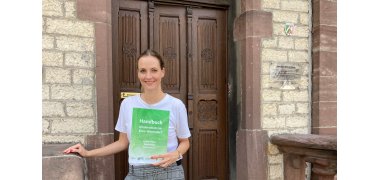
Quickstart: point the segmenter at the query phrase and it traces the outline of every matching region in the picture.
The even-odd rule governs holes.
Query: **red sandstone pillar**
[[[112,40],[112,30],[111,26],[112,2],[111,0],[77,0],[77,15],[79,19],[91,21],[95,24],[95,32],[96,72],[96,84],[106,84],[109,86],[96,86],[97,98],[97,134],[86,137],[86,147],[89,149],[98,148],[111,143],[114,141],[113,109],[114,105],[113,104],[112,63],[112,46],[111,48]],[[89,158],[87,162],[88,168],[88,177],[92,180],[104,180],[115,179],[114,160],[114,156],[107,156],[109,157]]]
[[[241,0],[241,14],[234,20],[234,39],[240,48],[240,52],[238,52],[241,61],[242,93],[242,119],[237,133],[236,140],[237,165],[236,169],[237,179],[240,180],[252,179],[257,180],[268,180],[267,157],[267,150],[268,136],[266,131],[261,128],[261,102],[260,97],[261,91],[261,85],[260,81],[261,77],[260,43],[262,37],[272,37],[272,13],[266,12],[260,10],[260,0]]]
[[[336,135],[337,119],[337,25],[336,21],[337,17],[337,10],[336,1],[322,0],[315,0],[313,3],[313,27],[312,31],[313,47],[313,67],[312,76],[313,74],[312,82],[313,86],[312,95],[312,134],[331,135]]]

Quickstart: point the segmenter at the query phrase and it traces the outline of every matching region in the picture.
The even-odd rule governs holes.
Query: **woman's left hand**
[[[156,159],[161,158],[162,160],[156,163],[152,164],[154,166],[159,166],[163,168],[165,168],[176,162],[178,158],[178,154],[177,151],[173,151],[173,152],[166,153],[161,155],[155,155],[151,156],[151,159]]]

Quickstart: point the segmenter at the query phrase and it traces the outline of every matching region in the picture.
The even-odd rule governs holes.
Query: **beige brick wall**
[[[96,108],[95,85],[95,46],[95,33],[94,24],[88,21],[84,21],[77,18],[76,11],[76,0],[42,0],[42,17],[43,21],[42,34],[42,104],[42,123],[43,143],[84,142],[84,136],[96,133]]]
[[[261,6],[264,11],[272,12],[273,16],[273,37],[269,38],[263,39],[261,45],[261,60],[262,66],[261,79],[262,85],[261,89],[262,101],[262,127],[267,130],[269,135],[283,133],[299,133],[304,134],[309,133],[310,129],[310,82],[309,77],[310,71],[309,67],[311,63],[309,42],[310,31],[309,8],[310,0],[261,0]],[[279,89],[283,84],[270,78],[270,67],[278,63],[288,63],[293,64],[301,68],[301,77],[293,83],[295,89],[291,90]],[[279,180],[284,179],[283,174],[283,164],[282,155],[274,144],[269,143],[268,148],[268,167],[269,175],[268,180]],[[291,35],[286,35],[284,31],[284,27],[286,23],[291,23],[295,24],[295,32]]]

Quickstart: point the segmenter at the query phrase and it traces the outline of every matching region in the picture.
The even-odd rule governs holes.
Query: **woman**
[[[126,150],[129,146],[129,172],[125,180],[142,179],[148,178],[159,179],[184,179],[184,172],[181,163],[182,155],[186,153],[190,145],[189,141],[190,133],[188,125],[187,114],[185,106],[182,101],[170,95],[163,92],[161,85],[161,81],[165,74],[164,62],[161,57],[157,52],[148,49],[139,56],[138,61],[138,77],[142,86],[143,92],[139,95],[129,97],[123,100],[120,107],[119,116],[115,129],[120,132],[118,140],[104,147],[88,151],[81,144],[77,144],[66,149],[63,153],[70,153],[74,152],[79,154],[84,157],[95,157],[111,155]],[[166,149],[164,153],[154,154],[148,158],[152,159],[150,161],[141,157],[135,157],[131,154],[136,153],[131,146],[135,147],[138,137],[141,141],[142,134],[136,134],[135,125],[138,121],[134,117],[136,112],[141,109],[151,112],[158,110],[160,112],[168,112],[168,126],[164,132],[169,133],[163,133],[167,141]],[[161,129],[157,131],[152,131],[156,129],[148,129],[153,133],[162,132]],[[156,143],[149,140],[148,146]],[[154,122],[150,118],[149,120],[139,122]],[[148,127],[151,128],[158,128],[156,127]],[[141,129],[144,131],[147,129]]]

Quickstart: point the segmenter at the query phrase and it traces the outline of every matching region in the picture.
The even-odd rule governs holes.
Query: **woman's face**
[[[164,68],[162,69],[161,69],[159,61],[156,57],[152,56],[142,56],[138,61],[138,77],[142,86],[145,92],[146,91],[161,89],[161,81],[164,76],[165,72]]]

